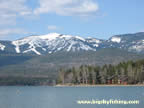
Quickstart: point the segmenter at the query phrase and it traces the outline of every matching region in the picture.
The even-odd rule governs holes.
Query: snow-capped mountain
[[[111,37],[108,41],[110,45],[111,43],[110,47],[114,48],[118,48],[127,50],[133,52],[144,53],[144,32],[138,32],[140,33],[130,34],[118,35]]]
[[[45,35],[33,36],[29,36],[18,40],[12,41],[0,41],[0,53],[2,52],[6,52],[30,54],[42,55],[45,54],[52,53],[60,51],[67,51],[65,52],[74,51],[72,52],[79,51],[96,51],[103,48],[118,48],[134,52],[143,53],[144,53],[144,34],[142,31],[141,33],[129,34],[112,36],[110,39],[106,40],[98,39],[90,37],[86,38],[81,38],[83,37],[77,36],[65,35],[56,33],[52,33]]]
[[[38,55],[49,53],[53,53],[59,51],[79,51],[83,50],[87,51],[89,50],[96,51],[96,48],[94,47],[86,41],[87,40],[83,38],[78,36],[64,35],[56,33],[52,33],[50,34],[38,36],[32,36],[28,37],[18,40],[12,42],[12,43],[15,47],[15,51],[18,53],[34,53]]]

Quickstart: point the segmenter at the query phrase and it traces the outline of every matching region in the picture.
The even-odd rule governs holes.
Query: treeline
[[[79,67],[75,67],[68,69],[63,69],[65,68],[60,69],[59,74],[57,80],[57,84],[143,84],[144,82],[144,60],[140,60],[138,61],[134,61],[136,62],[130,61],[126,62],[122,62],[117,65],[113,65],[109,64],[110,65],[99,66],[83,65]]]
[[[13,86],[18,85],[29,86],[33,86],[46,85],[55,85],[55,80],[51,78],[45,77],[25,77],[11,76],[0,76],[0,86],[15,85]]]

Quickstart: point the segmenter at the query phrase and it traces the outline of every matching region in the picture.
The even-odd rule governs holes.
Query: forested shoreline
[[[117,84],[121,85],[136,84],[144,84],[144,60],[140,60],[133,62],[135,61],[122,62],[117,65],[110,65],[112,64],[101,66],[83,65],[82,65],[79,67],[73,67],[69,69],[63,68],[60,69],[59,74],[57,80],[57,84],[65,85],[68,84],[76,85],[85,84],[95,85],[104,84],[108,85],[109,84]]]

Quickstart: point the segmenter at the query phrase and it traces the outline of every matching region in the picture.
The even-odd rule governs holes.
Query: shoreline
[[[44,86],[57,87],[144,87],[144,84],[131,84],[125,85],[111,84],[112,85],[104,84],[93,85],[87,84],[75,85],[69,84],[61,85],[63,84],[59,84],[55,85],[0,85],[0,87],[5,86],[36,86],[34,87],[39,86]]]
[[[56,87],[144,87],[144,84],[130,85],[62,85],[58,84],[58,85],[53,86]]]

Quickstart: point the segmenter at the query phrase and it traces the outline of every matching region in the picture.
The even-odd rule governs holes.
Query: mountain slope
[[[143,55],[139,55],[134,53],[129,53],[129,52],[117,49],[103,49],[96,51],[89,51],[71,52],[59,52],[42,56],[36,56],[30,59],[25,60],[25,59],[19,64],[12,64],[8,66],[1,66],[0,69],[0,76],[39,76],[46,77],[44,76],[51,77],[56,77],[57,73],[60,68],[65,67],[79,66],[83,64],[95,65],[114,64],[114,65],[124,61],[133,60],[143,59],[144,57]]]
[[[0,54],[0,67],[5,66],[19,64],[24,64],[22,63],[33,58],[37,56],[22,54],[24,55],[20,54],[6,54],[2,53],[4,54]]]

